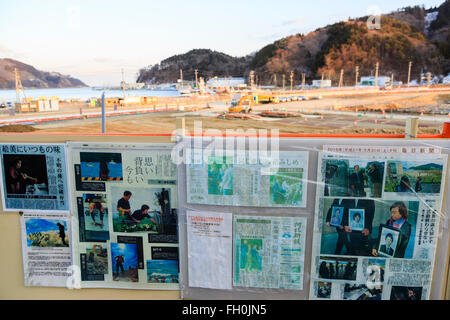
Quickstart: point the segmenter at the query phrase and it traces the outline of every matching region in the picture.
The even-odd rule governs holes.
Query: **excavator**
[[[243,96],[237,95],[232,99],[231,103],[231,107],[229,107],[228,112],[233,113],[250,113],[252,110],[252,106],[261,103],[278,103],[279,101],[277,97],[269,95],[264,95],[256,94],[248,94]]]

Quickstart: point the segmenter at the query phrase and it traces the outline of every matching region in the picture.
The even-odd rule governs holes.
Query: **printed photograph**
[[[363,270],[364,276],[367,280],[369,284],[369,282],[374,286],[378,286],[382,283],[384,282],[384,278],[386,267],[386,259],[370,258],[369,258],[363,262]],[[367,265],[364,264],[367,260]]]
[[[111,243],[111,254],[113,281],[138,282],[139,281],[138,272],[138,260],[136,244],[115,243]]]
[[[107,194],[83,194],[83,207],[85,218],[85,230],[94,231],[109,231],[108,215],[107,200]]]
[[[108,212],[106,205],[106,194],[83,194],[83,197],[76,197],[78,213],[78,222],[79,242],[102,242],[110,239],[108,217],[107,219]],[[101,223],[102,220],[100,218],[102,210],[103,206],[103,226]]]
[[[243,271],[252,272],[262,271],[262,259],[263,239],[240,239],[240,267]]]
[[[330,299],[331,295],[331,291],[332,283],[330,282],[324,282],[319,281],[315,282],[315,289],[316,297],[319,298],[326,299]]]
[[[87,273],[90,275],[103,275],[108,273],[108,256],[107,251],[106,244],[95,244],[90,248],[86,248],[86,261]]]
[[[364,228],[364,216],[365,210],[363,209],[349,209],[349,226],[352,230],[357,231],[362,231]]]
[[[390,298],[390,300],[410,300],[408,301],[422,300],[422,294],[423,288],[421,287],[417,287],[397,286],[392,286]]]
[[[327,279],[350,280],[356,280],[358,259],[354,258],[349,258],[331,257],[321,256],[319,260],[318,274],[320,278]]]
[[[388,161],[387,164],[385,188],[384,189],[385,192],[406,193],[439,194],[441,189],[441,185],[443,165],[438,163],[423,161]]]
[[[326,159],[322,168],[325,168],[324,177],[324,196],[331,196],[348,195],[348,176],[349,164],[347,160]]]
[[[92,152],[81,152],[80,155],[81,180],[84,182],[95,181],[123,181],[122,159],[120,153]]]
[[[147,279],[148,283],[179,283],[179,268],[177,260],[147,260]]]
[[[344,207],[333,206],[332,209],[330,221],[330,225],[336,227],[340,227],[342,224],[342,220],[344,212]]]
[[[38,219],[27,219],[25,223],[26,228],[27,240],[27,247],[69,247],[69,236],[66,221],[60,220]]]
[[[113,211],[113,228],[114,232],[149,232],[157,234],[170,234],[170,232],[176,234],[176,230],[177,218],[175,212],[171,208],[171,196],[170,189],[162,188],[145,188],[145,187],[125,189],[121,187],[111,187],[111,201],[114,206]]]
[[[11,195],[49,195],[46,156],[44,155],[10,154],[3,155],[4,180],[6,188],[6,196]]]
[[[303,201],[303,168],[279,168],[276,174],[270,176],[270,198],[272,204],[281,205],[294,206],[301,205]]]
[[[347,160],[325,159],[325,171],[324,184],[325,182],[324,196],[329,196],[334,197],[338,196],[347,197],[361,197],[380,198],[382,195],[382,187],[384,172],[384,162],[377,161],[355,160]]]
[[[383,286],[375,288],[369,288],[364,284],[354,284],[346,283],[344,286],[344,300],[381,300],[382,294]]]
[[[136,249],[138,261],[137,264],[138,269],[144,269],[144,256],[143,239],[142,237],[134,236],[127,236],[117,235],[117,243],[134,244],[136,245]]]
[[[217,195],[233,195],[233,161],[232,157],[216,157],[212,156],[208,158],[208,194]]]
[[[380,231],[379,243],[378,248],[378,255],[381,256],[390,257],[394,257],[395,252],[397,247],[398,239],[399,239],[400,231],[396,229],[385,227],[387,226],[381,226]]]
[[[320,253],[324,254],[379,257],[380,232],[383,225],[398,231],[397,242],[393,243],[394,252],[392,257],[399,258],[413,258],[416,230],[416,226],[419,209],[419,201],[376,201],[368,199],[341,199],[321,198],[323,204],[321,242]],[[344,208],[344,210],[341,226],[332,226],[331,223],[332,212],[338,208]],[[355,229],[356,223],[359,227]],[[362,217],[358,217],[357,212]],[[381,241],[385,244],[385,240]]]

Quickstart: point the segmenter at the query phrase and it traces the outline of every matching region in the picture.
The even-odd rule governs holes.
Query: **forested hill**
[[[26,88],[57,88],[80,87],[85,87],[86,85],[81,81],[72,77],[53,72],[47,72],[38,70],[32,66],[15,60],[6,58],[2,60],[0,57],[0,89],[11,89],[15,88],[15,68],[18,71],[22,84]]]
[[[253,54],[240,58],[232,57],[222,53],[205,49],[188,51],[188,53],[171,57],[156,65],[150,66],[141,70],[137,81],[157,83],[176,81],[179,77],[179,68],[183,69],[183,78],[190,80],[194,78],[194,69],[198,69],[199,75],[206,78],[213,76],[248,76],[249,70],[255,70],[261,84],[281,84],[282,74],[289,80],[289,74],[292,70],[296,79],[300,79],[301,73],[305,73],[308,80],[319,78],[322,74],[336,81],[342,68],[344,72],[344,84],[353,84],[355,77],[355,67],[359,66],[359,75],[374,75],[375,65],[379,61],[379,74],[390,76],[393,72],[395,79],[405,82],[407,78],[409,60],[413,62],[411,79],[417,79],[421,73],[430,72],[436,75],[445,75],[450,73],[450,0],[446,0],[443,4],[436,8],[426,9],[420,6],[403,8],[381,17],[380,28],[370,29],[367,23],[368,17],[361,17],[323,27],[305,35],[297,34],[275,41]]]
[[[249,57],[240,57],[242,58],[233,57],[223,53],[206,49],[195,49],[183,54],[173,56],[162,61],[158,64],[141,69],[138,77],[137,82],[145,82],[160,83],[175,82],[180,76],[180,68],[183,72],[183,79],[192,80],[195,76],[195,69],[198,69],[198,75],[207,79],[214,76],[234,76],[238,77],[243,75],[247,70],[250,59]]]

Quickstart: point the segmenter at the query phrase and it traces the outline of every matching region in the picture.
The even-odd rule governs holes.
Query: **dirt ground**
[[[229,120],[218,119],[208,116],[191,116],[185,117],[187,131],[194,133],[194,121],[201,121],[200,125],[203,131],[210,129],[219,130],[224,133],[228,130],[234,130],[243,129],[243,131],[265,129],[270,133],[270,129],[278,129],[280,133],[351,133],[364,134],[368,133],[377,134],[381,133],[392,134],[404,134],[405,121],[400,120],[382,119],[376,120],[362,119],[346,116],[325,116],[321,118],[308,119],[298,118],[273,119],[269,121],[248,119],[244,120],[239,119]],[[106,133],[172,133],[176,128],[176,119],[175,114],[149,114],[134,116],[123,116],[119,118],[108,118],[106,124]],[[42,124],[34,127],[36,133],[101,133],[101,124],[100,119],[91,119],[89,120],[75,120],[65,125],[59,123],[47,124]],[[442,124],[428,123],[420,123],[419,128],[419,134],[438,134],[442,128]]]
[[[219,114],[227,110],[228,105],[224,103],[211,104],[209,108],[193,112],[164,112],[133,115],[108,117],[106,121],[106,133],[171,133],[176,129],[176,117],[185,117],[186,129],[190,132],[194,132],[194,121],[201,121],[202,130],[215,129],[225,133],[227,129],[232,130],[267,129],[270,134],[270,129],[278,129],[280,133],[311,133],[345,134],[349,133],[362,134],[372,133],[404,134],[407,115],[403,115],[405,110],[410,114],[420,117],[419,128],[419,134],[436,134],[441,132],[443,123],[450,112],[450,94],[444,93],[423,93],[410,92],[398,94],[369,94],[362,96],[325,97],[320,100],[297,101],[274,105],[259,105],[253,108],[253,116],[249,119],[228,119],[216,118]],[[34,126],[6,126],[0,127],[0,131],[9,131],[24,132],[31,131],[47,133],[101,133],[101,118],[91,118],[89,119],[42,123]],[[296,117],[288,118],[266,118],[258,116],[259,112],[276,109],[300,114]],[[383,116],[382,109],[386,112]]]

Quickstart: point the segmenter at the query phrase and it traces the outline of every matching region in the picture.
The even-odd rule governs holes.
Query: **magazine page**
[[[74,207],[74,262],[80,269],[81,287],[99,287],[145,289],[178,289],[179,278],[177,216],[177,185],[176,166],[171,162],[170,145],[144,144],[132,144],[70,143],[71,165],[71,183],[73,187]]]
[[[60,213],[69,211],[70,206],[69,193],[67,184],[66,163],[66,148],[64,144],[34,144],[8,143],[6,144],[1,144],[0,149],[1,160],[0,181],[2,197],[3,211],[28,211],[35,212],[40,211]]]
[[[72,275],[72,255],[71,250],[72,246],[70,234],[71,230],[70,217],[64,214],[47,213],[43,212],[35,213],[27,212],[20,216],[24,273],[24,280],[25,286],[41,286],[66,287],[68,278]]]
[[[443,217],[441,211],[447,156],[432,148],[336,146],[326,147],[319,156],[315,218],[314,229],[310,295],[310,299],[381,300],[424,300],[429,298],[440,223]]]
[[[306,229],[306,218],[300,217],[250,216],[235,215],[233,219],[234,223],[233,233],[234,249],[233,285],[240,287],[250,287],[303,290]]]
[[[257,162],[249,155],[242,157],[238,155],[203,155],[197,156],[202,150],[187,149],[187,154],[192,156],[192,160],[186,165],[187,187],[187,202],[195,204],[270,207],[306,207],[307,192],[308,152],[281,151],[275,156],[260,157]]]

